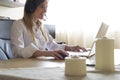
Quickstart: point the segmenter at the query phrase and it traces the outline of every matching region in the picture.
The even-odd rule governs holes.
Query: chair
[[[0,48],[0,60],[8,60],[7,56],[6,56],[1,47]]]
[[[12,24],[14,20],[4,19],[0,19],[0,60],[5,60],[13,58],[12,52],[10,39],[11,29]]]

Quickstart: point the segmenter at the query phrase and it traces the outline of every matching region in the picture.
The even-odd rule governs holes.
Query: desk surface
[[[54,60],[51,58],[39,58],[35,59],[13,59],[5,61],[0,61],[0,80],[27,80],[31,79],[32,80],[37,80],[35,79],[40,80],[120,80],[120,65],[116,65],[115,68],[115,70],[116,71],[107,73],[103,72],[97,71],[96,72],[95,67],[93,67],[87,66],[87,72],[86,76],[80,76],[76,77],[68,76],[65,75],[64,72],[65,65],[64,60]]]

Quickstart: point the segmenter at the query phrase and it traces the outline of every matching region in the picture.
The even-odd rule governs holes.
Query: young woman
[[[14,21],[12,28],[11,37],[13,53],[14,57],[20,57],[24,58],[37,57],[44,56],[48,57],[50,56],[55,58],[56,59],[64,59],[60,54],[67,55],[69,54],[65,51],[79,51],[81,50],[86,51],[86,49],[82,47],[78,46],[71,46],[59,44],[57,44],[49,34],[47,30],[46,30],[42,24],[42,20],[45,15],[46,14],[48,1],[46,0],[27,0],[24,9],[24,15],[22,19]]]

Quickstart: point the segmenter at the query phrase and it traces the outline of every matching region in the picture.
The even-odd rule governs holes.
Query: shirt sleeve
[[[23,36],[24,36],[23,32],[24,34],[23,30],[23,26],[24,27],[22,23],[22,22],[19,21],[15,21],[13,24],[11,31],[11,40],[13,53],[14,57],[20,57],[27,58],[31,57],[36,50],[38,50],[38,48],[33,44],[35,43],[28,44],[30,45],[25,46]]]
[[[64,50],[66,45],[56,43],[54,39],[52,37],[48,32],[46,29],[47,35],[48,33],[48,38],[49,40],[47,44],[47,49],[50,50]]]

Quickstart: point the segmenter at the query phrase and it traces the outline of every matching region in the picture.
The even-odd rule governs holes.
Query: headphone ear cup
[[[33,3],[32,2],[28,2],[27,4],[26,2],[25,8],[26,12],[31,13],[33,13],[35,11],[35,7]]]

